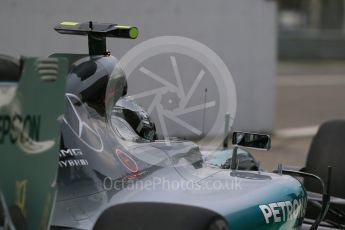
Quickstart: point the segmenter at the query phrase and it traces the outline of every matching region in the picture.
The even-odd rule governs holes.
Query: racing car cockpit
[[[111,125],[112,129],[116,131],[124,140],[133,140],[142,139],[152,141],[156,139],[156,130],[155,125],[151,120],[148,113],[131,98],[127,96],[127,83],[123,72],[121,68],[117,66],[117,62],[116,58],[110,56],[108,57],[97,57],[93,58],[87,57],[77,61],[67,80],[68,81],[66,91],[72,95],[76,95],[82,103],[86,103],[89,114],[96,117],[106,119]],[[119,77],[121,83],[117,82]]]
[[[157,138],[156,133],[156,129],[155,124],[151,120],[148,113],[131,98],[126,95],[118,100],[114,107],[112,111],[111,118],[111,122],[114,127],[116,127],[120,135],[126,139],[133,139],[137,135],[142,138],[149,141],[153,141]]]

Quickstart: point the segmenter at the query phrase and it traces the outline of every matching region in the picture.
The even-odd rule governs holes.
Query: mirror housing
[[[250,133],[242,132],[233,132],[232,140],[232,144],[235,146],[240,146],[245,147],[262,150],[266,150],[268,151],[271,147],[271,139],[269,135],[263,134]]]

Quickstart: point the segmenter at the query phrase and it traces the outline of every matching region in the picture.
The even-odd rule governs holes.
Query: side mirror
[[[234,132],[233,135],[232,140],[232,144],[235,146],[240,146],[257,149],[268,150],[271,148],[271,139],[269,135],[261,134],[250,133],[240,132]]]

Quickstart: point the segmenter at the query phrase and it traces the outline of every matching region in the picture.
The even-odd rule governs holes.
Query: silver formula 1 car
[[[334,197],[330,196],[331,167],[327,169],[326,165],[335,165],[337,157],[322,153],[340,152],[339,148],[329,144],[319,144],[325,141],[333,141],[332,135],[325,134],[337,128],[337,139],[344,131],[344,122],[324,124],[315,139],[305,169],[300,171],[286,169],[280,165],[274,173],[263,172],[247,148],[269,150],[271,143],[269,135],[240,132],[232,132],[232,148],[214,149],[201,148],[192,142],[172,138],[160,140],[157,135],[155,125],[148,114],[132,99],[127,96],[127,84],[125,74],[118,62],[106,49],[106,37],[136,38],[139,32],[136,27],[105,23],[94,23],[62,22],[55,27],[56,31],[63,34],[88,36],[89,54],[54,54],[46,58],[23,58],[19,61],[4,56],[0,57],[1,96],[0,101],[0,225],[0,229],[116,229],[124,230],[161,229],[216,230],[239,229],[316,229],[322,226],[344,228],[344,188],[343,177],[333,179]],[[345,174],[343,169],[335,168],[335,172]],[[343,146],[344,141],[339,141],[339,145]],[[311,173],[320,174],[321,178]]]

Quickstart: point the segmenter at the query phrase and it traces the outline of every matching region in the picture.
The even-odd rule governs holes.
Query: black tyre
[[[345,165],[344,167],[345,159],[345,120],[336,120],[327,122],[321,125],[316,135],[313,139],[307,158],[305,171],[318,175],[326,182],[327,178],[327,166],[333,166],[331,184],[331,195],[345,199]],[[322,193],[319,183],[309,179],[305,179],[305,186],[308,191]],[[308,205],[308,209],[307,216],[311,217],[315,217],[319,211],[319,209],[312,205]],[[339,223],[344,223],[344,219],[342,220],[329,214],[326,218]],[[345,211],[345,207],[331,205],[331,207]]]
[[[225,220],[218,218],[214,220],[213,220],[208,227],[207,230],[229,230],[229,228]]]
[[[323,180],[327,180],[327,166],[333,166],[333,175],[331,183],[331,195],[343,198],[345,199],[345,164],[345,120],[337,120],[335,121],[330,121],[322,124],[313,140],[309,151],[307,160],[306,165],[306,171],[319,175]],[[317,192],[321,192],[319,184],[314,182],[310,180],[306,180],[305,183],[307,189],[311,191]]]

